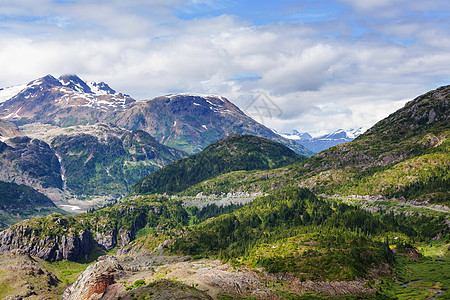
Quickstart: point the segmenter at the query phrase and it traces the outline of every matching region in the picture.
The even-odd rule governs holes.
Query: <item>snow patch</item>
[[[202,127],[206,130],[207,130],[207,126],[206,125],[202,125]]]
[[[78,206],[74,205],[59,205],[62,207],[66,207],[71,210],[73,211],[77,210],[81,210],[82,209]]]
[[[24,84],[22,85],[21,85],[10,87],[3,89],[0,90],[0,103],[4,102],[12,98],[18,94],[26,88],[28,87],[26,86],[28,85]]]
[[[21,106],[16,112],[11,113],[8,115],[2,118],[3,119],[7,119],[11,118],[15,119],[16,118],[20,118],[20,116],[18,114],[22,108]]]

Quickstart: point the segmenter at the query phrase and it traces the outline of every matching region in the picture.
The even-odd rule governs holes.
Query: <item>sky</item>
[[[280,0],[276,1],[198,0],[92,0],[0,0],[0,88],[22,84],[49,74],[58,77],[63,74],[76,74],[86,81],[104,81],[117,91],[128,94],[138,100],[147,100],[158,96],[181,92],[222,95],[260,122],[280,132],[290,132],[294,129],[318,135],[341,128],[346,129],[371,126],[417,96],[440,86],[450,84],[450,0]]]

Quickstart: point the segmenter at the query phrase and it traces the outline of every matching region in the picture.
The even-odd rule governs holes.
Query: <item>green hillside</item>
[[[221,174],[239,170],[266,170],[280,167],[306,159],[287,147],[263,138],[247,135],[233,134],[224,139],[212,144],[200,153],[178,161],[171,164],[143,179],[135,185],[133,192],[139,194],[162,193],[174,194],[186,189],[193,185]]]
[[[387,197],[403,197],[409,200],[429,201],[435,203],[449,204],[450,194],[449,175],[450,157],[450,86],[446,86],[423,95],[408,103],[404,107],[378,123],[354,141],[336,146],[320,153],[303,162],[275,170],[260,172],[236,172],[222,175],[191,187],[183,192],[184,195],[194,195],[198,193],[213,194],[237,191],[261,191],[266,192],[281,186],[290,185],[298,185],[309,188],[318,193],[335,194],[381,195]]]
[[[1,218],[0,228],[12,225],[22,219],[48,215],[55,212],[62,213],[63,210],[58,209],[54,203],[49,198],[30,187],[22,185],[0,181],[0,220]]]
[[[105,137],[82,133],[69,135],[65,134],[58,135],[52,142],[51,146],[60,157],[65,171],[67,187],[77,195],[123,195],[129,192],[135,183],[142,178],[159,169],[164,165],[172,161],[183,157],[185,153],[160,144],[149,134],[141,130],[127,131],[104,125],[97,126],[104,126],[106,132]]]

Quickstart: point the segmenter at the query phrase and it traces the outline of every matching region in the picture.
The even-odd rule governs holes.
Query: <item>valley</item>
[[[448,299],[450,286],[450,190],[449,182],[450,86],[445,86],[419,96],[351,141],[332,147],[313,156],[310,151],[249,118],[224,97],[175,94],[140,102],[115,91],[105,83],[86,83],[75,75],[56,78],[50,75],[7,92],[0,107],[0,164],[0,224],[4,229],[0,231],[0,297],[7,299],[164,299],[179,298],[202,299]]]

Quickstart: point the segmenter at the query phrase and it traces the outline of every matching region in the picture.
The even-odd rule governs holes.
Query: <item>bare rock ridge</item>
[[[20,249],[33,256],[49,261],[58,261],[63,259],[67,260],[76,261],[85,258],[90,252],[94,243],[92,236],[89,231],[85,230],[78,232],[72,232],[66,235],[54,235],[40,236],[33,233],[33,229],[26,225],[6,229],[0,233],[0,252],[4,252],[16,249]],[[27,232],[30,234],[23,234]]]

